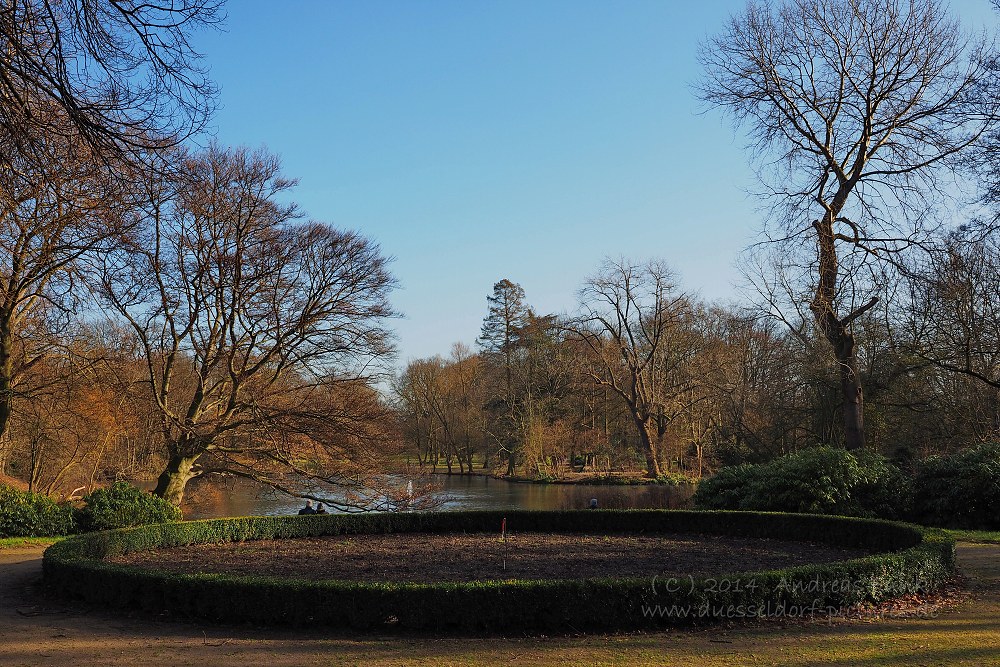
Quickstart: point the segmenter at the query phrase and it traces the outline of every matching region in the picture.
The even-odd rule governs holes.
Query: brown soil
[[[222,573],[362,581],[378,580],[420,582],[461,581],[492,579],[549,579],[704,575],[754,571],[856,558],[866,554],[861,550],[783,541],[688,535],[653,536],[524,533],[509,535],[506,542],[492,534],[401,534],[337,536],[188,546],[133,553],[114,561],[172,572],[199,573]]]

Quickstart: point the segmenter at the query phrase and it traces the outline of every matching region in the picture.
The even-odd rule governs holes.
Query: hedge
[[[335,627],[383,631],[397,629],[473,632],[551,632],[641,629],[761,616],[824,615],[848,605],[937,589],[954,571],[954,541],[942,531],[893,522],[800,514],[647,510],[601,511],[557,511],[465,512],[241,518],[165,524],[82,535],[49,547],[44,556],[44,580],[53,591],[101,604],[218,621]],[[400,532],[498,532],[503,517],[512,532],[695,533],[800,540],[866,548],[879,553],[854,560],[769,571],[677,580],[657,578],[483,581],[429,584],[288,579],[210,574],[174,574],[104,562],[104,558],[140,550],[191,544],[326,535]]]

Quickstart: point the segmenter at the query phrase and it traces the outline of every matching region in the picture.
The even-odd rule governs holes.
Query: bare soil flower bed
[[[452,582],[495,579],[549,579],[662,576],[701,576],[774,569],[851,559],[868,554],[862,550],[786,541],[695,535],[616,535],[529,533],[508,534],[505,544],[497,534],[461,534],[402,533],[351,535],[197,545],[136,552],[111,561],[176,573],[220,573],[360,581],[429,582]]]

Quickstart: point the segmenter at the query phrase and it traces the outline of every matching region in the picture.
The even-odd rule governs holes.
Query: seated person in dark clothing
[[[327,511],[323,503],[318,503],[315,512],[317,514],[325,514],[328,512]]]
[[[312,506],[311,500],[306,500],[306,504],[303,508],[299,510],[298,515],[306,515],[317,514],[316,510]]]

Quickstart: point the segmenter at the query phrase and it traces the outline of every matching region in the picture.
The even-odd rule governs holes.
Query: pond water
[[[598,507],[606,509],[674,509],[685,506],[695,488],[690,485],[671,486],[657,485],[619,486],[580,484],[541,484],[514,482],[481,476],[436,475],[434,481],[441,485],[444,496],[443,510],[491,510],[520,509],[539,510],[586,509],[595,497],[598,501]],[[186,519],[196,519],[238,516],[295,514],[304,503],[300,500],[242,481],[220,484],[193,484],[182,508]]]

